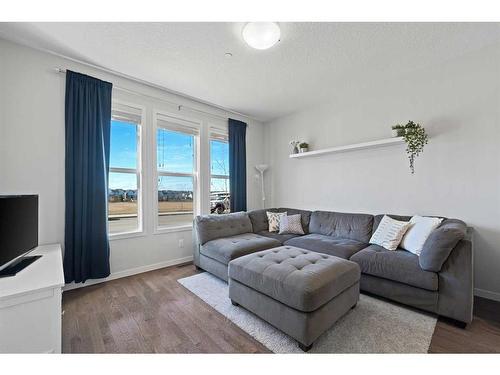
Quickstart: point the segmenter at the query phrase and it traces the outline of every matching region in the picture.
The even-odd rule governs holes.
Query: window
[[[197,184],[196,177],[196,158],[198,130],[193,127],[180,125],[165,116],[158,115],[156,140],[157,156],[157,229],[164,229],[176,227],[191,226],[195,210],[195,193]]]
[[[112,114],[110,148],[110,169],[108,185],[108,216],[109,234],[114,235],[142,231],[141,208],[141,193],[140,139],[141,110],[123,105],[114,104]]]
[[[220,134],[212,133],[210,143],[210,212],[212,213],[221,214],[230,212],[230,201],[229,178],[229,148],[227,138],[227,136]]]

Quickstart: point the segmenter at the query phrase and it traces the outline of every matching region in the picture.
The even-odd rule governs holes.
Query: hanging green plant
[[[428,137],[424,128],[419,124],[417,124],[410,120],[406,125],[397,125],[397,129],[404,128],[404,132],[402,136],[407,146],[406,150],[408,157],[409,161],[409,165],[411,173],[414,174],[415,170],[414,166],[416,157],[418,157],[423,151],[424,147],[428,142]]]

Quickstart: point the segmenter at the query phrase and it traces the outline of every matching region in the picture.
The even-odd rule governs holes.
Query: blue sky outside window
[[[157,134],[157,166],[159,171],[179,173],[193,173],[194,167],[194,136],[177,132],[162,129],[158,129]]]
[[[138,161],[137,147],[138,133],[138,125],[136,124],[113,120],[112,119],[111,124],[110,157],[110,168],[123,168],[136,169]],[[109,178],[109,189],[137,189],[137,185],[136,176],[123,173],[110,173]]]
[[[157,167],[159,171],[192,174],[194,170],[194,136],[164,129],[157,129]],[[138,125],[121,121],[112,120],[111,135],[110,167],[136,169],[138,165]],[[211,175],[229,176],[229,156],[228,143],[217,140],[210,140],[210,169]],[[109,184],[109,189],[137,189],[137,184],[135,176],[122,173],[110,173]],[[158,190],[193,190],[192,182],[186,183],[187,179],[175,178],[166,178],[159,175]],[[229,180],[212,177],[210,191],[229,191]]]

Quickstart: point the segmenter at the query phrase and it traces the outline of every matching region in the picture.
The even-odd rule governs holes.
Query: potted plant
[[[301,142],[299,145],[300,151],[300,153],[307,152],[309,147],[309,144],[305,142]]]
[[[400,137],[404,136],[405,132],[405,127],[401,125],[397,124],[397,125],[392,126],[392,137]]]
[[[299,153],[299,147],[298,147],[300,143],[300,141],[293,140],[289,142],[292,147],[292,153],[295,154]]]
[[[410,120],[406,125],[395,125],[399,127],[398,129],[403,129],[402,136],[407,146],[406,150],[408,157],[409,161],[409,165],[411,173],[414,174],[414,166],[415,160],[423,151],[424,147],[428,142],[428,137],[425,130],[421,125],[414,122]]]

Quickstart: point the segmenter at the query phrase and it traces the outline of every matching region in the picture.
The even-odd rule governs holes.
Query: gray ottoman
[[[301,349],[305,351],[309,350],[316,339],[357,303],[359,296],[360,269],[356,263],[336,257],[318,253],[291,246],[283,246],[239,257],[229,263],[229,296],[234,305],[240,305],[297,340]]]

